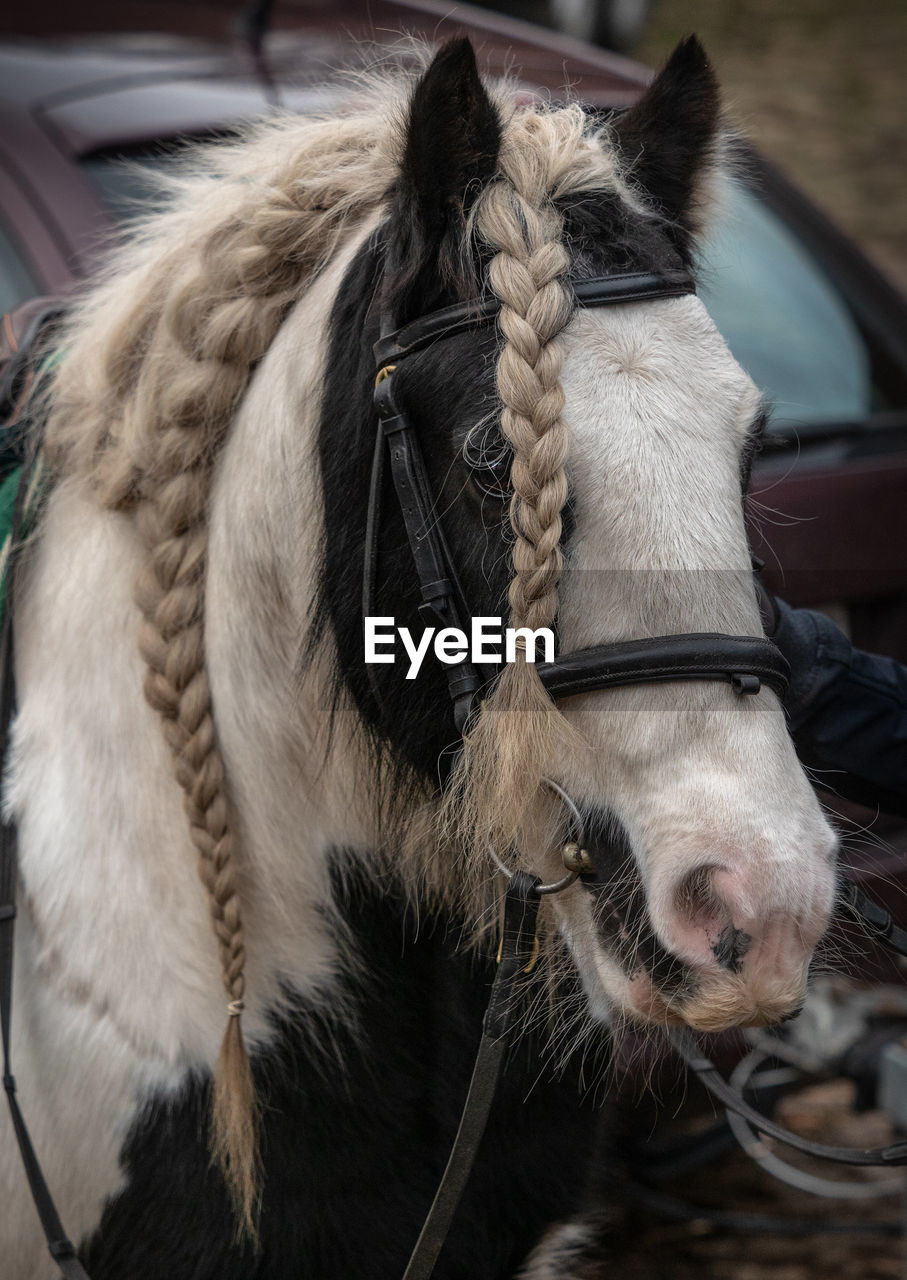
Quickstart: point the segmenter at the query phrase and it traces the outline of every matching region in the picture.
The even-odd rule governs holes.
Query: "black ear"
[[[670,224],[679,249],[687,258],[692,239],[701,228],[705,179],[716,163],[721,121],[719,85],[701,43],[694,35],[682,41],[639,101],[616,121],[613,133],[629,179]]]
[[[480,188],[495,172],[500,142],[499,115],[481,83],[472,46],[466,37],[449,41],[441,48],[412,93],[401,168],[392,207],[388,263],[391,269],[391,296],[385,301],[399,323],[437,305],[444,292],[458,294],[470,288],[465,276],[462,244],[467,214]]]

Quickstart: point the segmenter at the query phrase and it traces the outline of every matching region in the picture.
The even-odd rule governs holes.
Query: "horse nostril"
[[[707,929],[721,912],[721,904],[715,893],[712,878],[715,871],[719,869],[719,864],[709,863],[698,867],[686,874],[678,884],[674,892],[674,905],[677,912],[685,922],[694,927]]]
[[[701,864],[685,874],[674,887],[671,902],[673,921],[665,940],[680,955],[699,964],[714,965],[731,972],[738,972],[752,941],[750,934],[735,926],[732,916],[732,900],[728,900],[722,891],[721,881],[727,870],[722,864],[714,862]]]

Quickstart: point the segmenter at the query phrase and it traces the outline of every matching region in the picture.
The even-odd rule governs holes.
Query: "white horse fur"
[[[143,694],[134,583],[143,552],[129,513],[104,509],[79,475],[55,483],[19,584],[16,619],[18,711],[5,801],[20,828],[21,885],[16,937],[13,1045],[21,1102],[64,1223],[77,1242],[96,1228],[104,1204],[122,1186],[121,1147],[152,1091],[179,1091],[191,1075],[213,1071],[225,1019],[220,970],[170,752]],[[367,751],[351,709],[330,737],[325,727],[331,643],[301,679],[298,659],[310,619],[324,513],[315,452],[329,310],[349,264],[380,220],[380,207],[366,213],[312,285],[304,288],[252,379],[218,457],[210,498],[205,640],[216,721],[242,848],[241,890],[247,951],[245,1033],[256,1052],[265,1052],[273,1028],[267,1017],[292,991],[328,1005],[343,999],[342,976],[356,951],[332,902],[328,855],[339,848],[368,865],[382,840]],[[740,698],[726,685],[682,682],[574,697],[562,711],[591,749],[553,763],[551,773],[580,803],[607,804],[629,835],[655,931],[666,948],[703,971],[703,992],[687,1020],[715,1027],[795,1008],[832,900],[835,838],[797,761],[774,693]],[[758,410],[758,392],[732,356],[696,296],[577,312],[562,336],[564,415],[571,432],[567,469],[576,518],[559,592],[559,638],[563,649],[640,636],[701,631],[760,636],[738,487],[743,438]],[[660,1022],[672,1013],[643,976],[625,974],[597,940],[589,895],[575,885],[553,907],[596,1018],[623,1013]],[[52,1273],[6,1114],[0,1116],[0,1260],[9,1280],[40,1280]],[[719,972],[709,946],[727,921],[754,938],[741,974]],[[295,141],[291,122],[254,143],[269,165]],[[683,895],[705,867],[710,888],[694,902]]]

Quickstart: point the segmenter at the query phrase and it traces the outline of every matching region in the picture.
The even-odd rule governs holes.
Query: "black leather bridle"
[[[378,367],[374,395],[378,421],[370,484],[362,594],[363,616],[371,616],[374,604],[385,452],[388,460],[420,588],[419,614],[426,624],[462,629],[471,616],[452,556],[437,515],[437,502],[430,486],[417,432],[395,394],[395,372],[404,360],[446,338],[494,323],[502,304],[493,298],[458,304],[428,314],[390,332],[383,332],[373,349]],[[612,642],[557,655],[553,662],[538,664],[538,675],[554,701],[580,693],[632,684],[681,680],[729,681],[739,694],[757,694],[764,681],[782,698],[790,676],[787,662],[774,644],[765,637],[694,633]],[[694,282],[685,270],[671,270],[658,273],[623,273],[579,281],[572,285],[576,306],[585,308],[677,297],[696,292]],[[465,658],[445,668],[457,731],[465,730],[478,693],[494,677]]]
[[[492,297],[436,310],[393,330],[386,321],[373,349],[377,366],[374,395],[378,421],[371,473],[362,588],[363,617],[371,615],[375,594],[385,450],[419,583],[423,623],[462,629],[471,615],[439,518],[416,430],[395,396],[394,375],[403,360],[443,339],[494,323],[502,306]],[[740,695],[756,695],[764,682],[782,699],[788,687],[789,666],[779,650],[769,638],[696,632],[612,642],[557,655],[553,662],[538,664],[538,675],[552,700],[624,685],[681,680],[728,681]],[[429,1280],[467,1180],[489,1114],[515,1014],[513,984],[526,969],[540,893],[569,886],[576,874],[553,886],[542,886],[539,879],[513,872],[505,894],[502,949],[465,1104],[448,1163],[402,1280]],[[687,1030],[671,1031],[670,1044],[720,1104],[745,1118],[754,1128],[815,1157],[853,1165],[907,1165],[907,1142],[874,1149],[832,1147],[798,1137],[755,1111],[730,1088]],[[591,307],[675,297],[695,293],[695,283],[685,270],[623,273],[573,283],[576,306]],[[853,884],[845,881],[839,893],[839,906],[869,926],[880,940],[907,956],[907,933]],[[478,693],[494,678],[464,658],[446,669],[454,720],[459,733],[467,730]],[[371,688],[380,708],[381,700],[375,681]]]

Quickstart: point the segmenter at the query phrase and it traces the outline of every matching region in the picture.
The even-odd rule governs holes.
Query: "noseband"
[[[383,332],[373,349],[378,367],[373,395],[379,424],[373,458],[367,520],[362,599],[364,618],[373,613],[385,448],[419,583],[421,598],[419,612],[425,624],[462,629],[471,614],[437,515],[437,502],[429,484],[418,434],[395,397],[394,375],[403,360],[441,340],[495,323],[502,306],[495,298],[467,302],[431,312],[395,330]],[[538,664],[538,675],[552,700],[624,685],[681,680],[729,681],[738,694],[757,694],[764,681],[782,698],[788,686],[789,666],[775,645],[764,637],[693,632],[602,644],[557,655],[553,662]],[[572,285],[575,306],[585,308],[669,298],[695,293],[695,283],[685,270],[669,270],[659,273],[623,273],[579,281]],[[494,672],[480,669],[466,657],[445,668],[457,731],[464,732],[478,693],[493,680]]]

